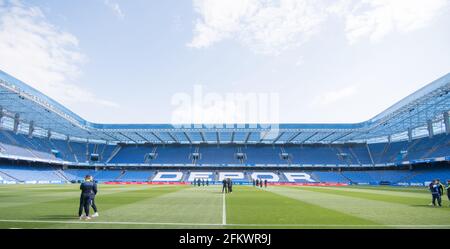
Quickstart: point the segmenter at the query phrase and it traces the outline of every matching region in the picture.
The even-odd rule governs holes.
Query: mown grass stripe
[[[385,191],[378,191],[374,190],[368,191],[361,191],[358,189],[353,189],[345,188],[347,189],[311,187],[308,190],[316,192],[327,193],[364,199],[394,203],[409,205],[413,205],[419,207],[426,207],[431,201],[431,194],[426,194],[424,193],[420,194],[416,194],[406,193],[402,195],[398,192],[394,195]],[[440,210],[449,211],[450,209],[444,208]],[[443,197],[444,203],[445,201]]]
[[[172,191],[149,198],[144,195],[140,197],[139,201],[128,204],[115,205],[114,207],[100,213],[99,221],[105,221],[112,220],[157,222],[170,223],[215,223],[220,224],[222,215],[222,194],[213,188],[174,187],[171,188],[177,191]]]
[[[415,226],[415,224],[436,225],[450,225],[450,213],[438,208],[431,208],[427,206],[422,206],[418,203],[412,201],[409,205],[389,202],[388,201],[374,200],[347,195],[340,191],[338,192],[327,189],[316,190],[320,188],[305,187],[301,188],[279,187],[281,188],[272,188],[270,191],[302,201],[325,207],[369,220],[373,221],[379,224],[396,226],[398,224]]]
[[[323,206],[313,203],[309,203],[298,199],[294,199],[265,190],[241,186],[227,196],[227,222],[233,224],[289,224],[310,224],[314,225],[329,224],[366,224],[377,225],[372,221]]]
[[[65,221],[78,219],[79,191],[77,191],[70,197],[60,198],[56,196],[49,196],[38,201],[28,202],[22,205],[11,208],[6,208],[4,207],[0,209],[0,218],[7,219],[14,217],[18,219],[49,220],[61,220]],[[96,202],[100,212],[106,211],[109,208],[113,208],[119,205],[141,201],[143,197],[147,197],[158,194],[163,194],[172,191],[178,190],[172,187],[144,188],[145,187],[139,188],[129,187],[131,188],[117,188],[116,191],[100,194],[96,197]],[[152,194],[148,194],[149,191]]]

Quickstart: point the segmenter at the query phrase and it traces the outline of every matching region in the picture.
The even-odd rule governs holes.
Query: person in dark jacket
[[[447,190],[446,188],[448,200],[450,201],[450,180],[448,180],[447,183]],[[450,207],[450,204],[449,205]]]
[[[80,219],[92,219],[89,215],[90,209],[91,204],[92,206],[92,201],[97,193],[97,185],[96,183],[92,181],[92,177],[90,175],[86,175],[88,176],[85,176],[85,180],[80,186],[81,193],[80,200],[79,211],[79,215]],[[83,214],[83,208],[84,209],[84,213],[86,214]]]
[[[224,179],[222,181],[223,186],[222,189],[222,193],[228,193],[228,190],[227,181],[228,180]]]
[[[431,195],[432,193],[432,205],[435,206],[436,206],[436,201],[441,208],[442,204],[442,200],[441,197],[443,193],[443,187],[440,183],[438,179],[434,180],[433,181],[430,185],[429,184]]]
[[[264,181],[264,185],[266,189],[267,188],[267,184],[268,182],[266,178]]]
[[[95,203],[95,198],[97,193],[97,189],[95,193],[95,194],[92,199],[91,206],[93,208],[94,212],[95,213],[91,216],[93,217],[97,217],[99,216],[97,207]],[[95,183],[93,184],[96,184],[92,176],[91,177],[91,181]]]
[[[231,193],[232,191],[232,186],[233,184],[231,179],[229,178],[227,179],[228,193]]]

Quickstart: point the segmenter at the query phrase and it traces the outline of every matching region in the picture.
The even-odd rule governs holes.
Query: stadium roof
[[[436,134],[445,130],[444,117],[448,118],[450,103],[450,73],[436,80],[403,99],[373,118],[362,123],[344,124],[248,124],[245,125],[235,124],[220,125],[200,124],[174,126],[170,124],[101,124],[88,122],[59,103],[17,79],[0,70],[0,113],[1,123],[3,127],[21,132],[27,132],[37,136],[49,136],[57,138],[68,138],[76,140],[104,141],[112,143],[208,143],[257,143],[276,144],[293,143],[297,144],[310,143],[334,143],[365,142],[385,140],[389,137],[394,140],[407,139],[408,137],[428,135],[429,127],[433,127]]]

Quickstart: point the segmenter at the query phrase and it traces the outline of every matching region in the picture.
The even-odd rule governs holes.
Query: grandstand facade
[[[450,74],[445,75],[408,96],[368,121],[352,124],[241,124],[211,125],[205,124],[182,125],[176,126],[168,124],[100,124],[88,122],[50,98],[4,72],[0,71],[0,182],[6,183],[29,182],[67,182],[80,179],[87,174],[93,174],[98,181],[111,182],[188,182],[197,177],[217,181],[224,177],[233,176],[237,181],[248,182],[253,178],[266,178],[273,182],[309,183],[378,184],[422,184],[436,177],[450,180],[450,122],[449,118],[450,104]]]

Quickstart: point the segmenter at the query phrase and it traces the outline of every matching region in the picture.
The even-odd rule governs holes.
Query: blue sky
[[[239,110],[223,107],[236,106],[232,101],[225,100],[228,93],[240,94],[273,95],[278,97],[268,102],[278,110],[267,115],[270,122],[359,122],[369,119],[407,95],[450,71],[450,0],[368,0],[364,1],[344,0],[333,1],[329,0],[241,0],[151,1],[139,0],[19,1],[0,0],[0,68],[50,96],[89,121],[104,123],[167,123],[173,121],[174,113],[186,111],[173,103],[177,96],[190,96],[195,99],[195,87],[201,87],[203,93],[216,93],[215,101],[196,105],[190,109],[205,115],[188,115],[183,122],[229,122]],[[257,122],[259,118],[247,114],[245,122]],[[258,108],[266,111],[265,104]]]

